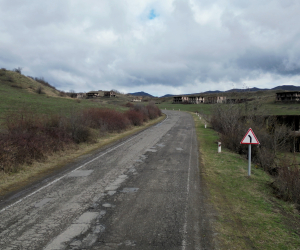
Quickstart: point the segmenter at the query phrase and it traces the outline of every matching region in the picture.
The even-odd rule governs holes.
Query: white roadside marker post
[[[221,142],[218,142],[218,153],[221,153]]]
[[[205,125],[205,129],[207,127],[206,123]]]
[[[248,144],[248,175],[250,178],[251,174],[251,146],[252,144],[256,144],[256,145],[260,144],[253,131],[250,127],[247,133],[246,133],[244,137],[240,143],[241,144]]]

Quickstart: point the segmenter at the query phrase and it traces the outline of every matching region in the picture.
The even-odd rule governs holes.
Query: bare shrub
[[[83,110],[83,114],[84,120],[86,125],[92,128],[99,129],[103,132],[107,131],[108,132],[119,132],[129,127],[130,126],[130,122],[129,120],[124,114],[114,110],[108,109],[91,108],[84,111]]]
[[[36,90],[35,92],[38,94],[43,94],[44,92],[43,93],[43,89],[40,85]]]
[[[130,102],[126,102],[128,103],[124,104],[125,107],[133,108],[134,106],[134,104]]]
[[[280,161],[280,166],[278,171],[278,175],[273,184],[279,192],[278,195],[285,200],[292,201],[296,203],[300,204],[300,171],[299,167],[295,163],[295,159],[292,160],[286,157]]]
[[[59,91],[59,95],[60,97],[64,97],[68,95],[63,91]]]
[[[13,71],[18,73],[21,74],[22,72],[22,68],[20,67],[13,69]]]
[[[72,139],[77,143],[88,142],[92,141],[92,135],[89,129],[85,124],[85,122],[83,114],[80,112],[79,112],[72,110],[70,118],[68,120],[68,130],[70,131]]]
[[[143,115],[142,113],[135,110],[130,110],[125,113],[125,114],[132,124],[132,125],[137,126],[141,126],[143,123]]]
[[[135,104],[133,108],[133,110],[140,112],[143,116],[143,121],[146,122],[149,120],[149,113],[147,108],[145,108],[147,107],[141,104]]]
[[[280,125],[275,118],[260,115],[256,115],[256,113],[261,114],[259,110],[257,110],[257,105],[253,105],[219,104],[221,105],[216,105],[211,118],[211,124],[215,130],[221,133],[220,137],[223,144],[228,148],[240,154],[247,154],[247,146],[239,144],[242,138],[250,127],[254,130],[256,135],[259,139],[260,143],[259,147],[253,147],[252,156],[253,161],[259,164],[265,170],[272,174],[277,172],[276,162],[278,159],[279,152],[287,151],[290,149],[291,129],[284,125]]]
[[[241,153],[242,149],[240,143],[241,137],[242,139],[244,129],[242,123],[242,117],[240,107],[232,104],[226,105],[219,104],[214,106],[213,114],[211,118],[210,122],[213,128],[217,131],[221,133],[221,140],[224,145],[233,151]]]
[[[148,113],[149,119],[154,119],[160,116],[161,116],[161,110],[153,103],[151,103],[146,106],[148,110]]]
[[[35,160],[43,160],[47,155],[60,150],[63,150],[66,145],[72,143],[72,140],[63,126],[58,126],[60,124],[46,117],[38,116],[30,112],[21,111],[7,116],[3,124],[7,132],[0,135],[0,169],[3,171],[8,172],[17,170],[19,165],[24,164],[30,164]],[[53,125],[57,123],[57,126]]]

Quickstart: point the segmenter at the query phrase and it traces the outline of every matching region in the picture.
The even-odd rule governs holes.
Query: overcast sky
[[[37,77],[42,77],[58,89],[66,91],[70,90],[87,92],[91,90],[106,90],[115,89],[126,93],[144,91],[156,96],[167,94],[197,93],[212,90],[227,90],[232,88],[257,87],[271,88],[280,85],[300,85],[300,0],[294,0],[178,0],[50,0],[0,0],[0,68],[12,69],[18,67],[23,67],[22,74]]]

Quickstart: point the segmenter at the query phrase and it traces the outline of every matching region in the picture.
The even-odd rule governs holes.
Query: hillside
[[[4,84],[11,87],[18,89],[22,89],[27,91],[31,93],[35,93],[40,92],[48,96],[57,97],[61,95],[61,92],[57,90],[46,82],[43,78],[37,78],[40,82],[37,81],[33,79],[32,78],[13,71],[2,69],[0,69],[0,84]]]
[[[16,72],[0,69],[0,92],[1,96],[0,109],[0,128],[1,126],[1,121],[5,116],[6,114],[16,112],[31,112],[34,114],[48,114],[69,115],[79,110],[91,107],[100,107],[111,108],[117,110],[127,110],[123,105],[133,98],[124,95],[120,95],[115,98],[107,98],[103,97],[92,99],[82,99],[70,98],[63,93],[50,86],[48,86]],[[38,92],[40,88],[42,91]]]

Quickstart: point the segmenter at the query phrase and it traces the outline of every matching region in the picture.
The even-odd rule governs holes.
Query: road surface
[[[172,111],[165,111],[167,118],[162,122],[126,140],[77,162],[70,171],[65,172],[30,189],[1,201],[0,206],[0,249],[39,249],[51,250],[70,249],[171,249],[213,249],[212,233],[209,224],[209,207],[204,198],[203,187],[199,173],[198,150],[196,135],[192,116],[184,112]]]

